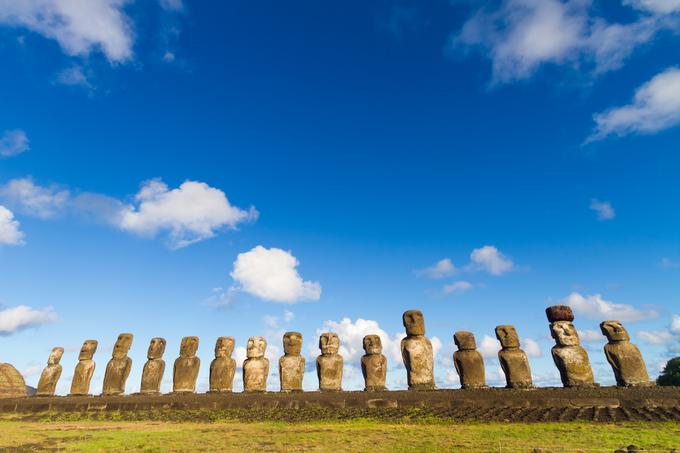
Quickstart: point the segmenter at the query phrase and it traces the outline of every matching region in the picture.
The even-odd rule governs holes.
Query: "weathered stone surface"
[[[316,359],[317,373],[319,381],[319,390],[324,391],[342,391],[343,359],[338,353],[340,344],[339,336],[334,333],[324,333],[320,335],[319,344],[322,354]]]
[[[127,355],[132,344],[133,339],[133,335],[129,333],[124,333],[119,335],[113,349],[112,358],[107,365],[103,385],[102,395],[117,395],[125,393],[125,385],[131,370],[132,365],[132,361]]]
[[[386,385],[387,359],[382,353],[382,343],[379,335],[366,335],[363,339],[363,347],[365,354],[361,359],[361,364],[362,372],[365,382],[365,391],[382,391],[386,390]]]
[[[431,342],[425,335],[425,326],[422,312],[418,310],[409,310],[404,312],[402,318],[407,336],[401,342],[401,351],[403,360],[407,373],[407,379],[409,390],[430,390],[435,389],[433,366],[433,351]]]
[[[302,344],[303,338],[301,333],[297,332],[286,332],[283,337],[284,356],[279,359],[279,366],[280,386],[282,392],[298,392],[302,391],[302,385],[305,367],[305,359],[301,355]]]
[[[51,352],[48,359],[47,366],[42,372],[39,381],[36,393],[37,396],[53,396],[55,393],[56,386],[62,372],[62,366],[59,364],[64,352],[64,348],[58,347],[54,347]]]
[[[556,344],[551,350],[554,362],[560,373],[562,382],[565,387],[591,387],[595,385],[592,370],[587,352],[580,345],[578,334],[572,322],[574,318],[572,311],[568,306],[555,306],[545,309],[550,323],[551,336],[555,339]]]
[[[219,337],[216,342],[215,349],[215,359],[211,362],[210,371],[209,383],[210,392],[220,393],[231,392],[233,387],[233,383],[236,367],[236,363],[232,356],[234,350],[235,342],[233,337]]]
[[[604,347],[605,355],[613,370],[616,380],[618,386],[645,386],[654,385],[649,378],[645,363],[637,346],[631,343],[629,335],[626,330],[619,321],[610,320],[602,322],[600,326],[602,333],[607,337],[608,342]]]
[[[530,365],[526,353],[520,347],[520,341],[515,328],[511,325],[500,325],[495,328],[496,337],[500,341],[502,349],[498,354],[500,364],[506,378],[506,387],[511,388],[529,388],[533,387]]]
[[[27,397],[27,392],[26,385],[23,377],[20,372],[10,364],[6,363],[0,363],[0,398],[8,398]]]
[[[191,393],[195,392],[196,381],[200,366],[200,360],[196,355],[199,343],[198,337],[194,336],[190,336],[182,338],[180,349],[180,356],[174,361],[173,378],[173,392],[178,393]]]
[[[269,371],[269,360],[264,357],[266,351],[267,343],[264,337],[250,337],[247,346],[247,358],[243,364],[243,379],[245,392],[266,392],[267,388],[267,382]]]
[[[141,380],[140,393],[145,394],[156,394],[160,393],[160,388],[165,369],[165,362],[162,358],[166,348],[166,339],[157,337],[151,339],[147,354],[148,359],[144,366]]]
[[[76,366],[71,384],[70,395],[89,395],[90,382],[95,369],[95,362],[93,361],[93,357],[96,351],[98,344],[97,340],[86,340],[82,345],[79,356],[79,362]]]
[[[476,349],[476,341],[473,333],[464,331],[459,331],[454,334],[454,341],[459,350],[453,353],[454,366],[460,378],[462,389],[469,389],[482,388],[486,386],[485,381],[485,371],[483,359],[481,355]]]

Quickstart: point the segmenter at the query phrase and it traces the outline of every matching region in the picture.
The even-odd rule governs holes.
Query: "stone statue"
[[[166,347],[166,340],[163,338],[152,338],[147,353],[148,360],[144,366],[142,376],[140,391],[143,394],[159,394],[161,384],[165,369],[165,362],[162,358]]]
[[[362,372],[365,382],[365,391],[382,391],[386,390],[386,385],[387,359],[382,353],[382,344],[379,335],[366,335],[363,339],[363,347],[365,354],[361,359],[361,364]]]
[[[236,367],[236,363],[232,356],[234,350],[235,342],[233,337],[219,337],[216,342],[215,347],[215,357],[210,366],[209,385],[209,392],[214,393],[232,392],[233,382]]]
[[[301,355],[301,351],[303,338],[301,333],[297,332],[286,332],[283,337],[284,356],[279,359],[279,366],[280,386],[282,392],[301,392],[305,366],[305,359]]]
[[[630,343],[630,338],[626,330],[619,321],[603,321],[600,325],[602,333],[607,337],[608,342],[604,347],[605,355],[613,370],[616,380],[618,386],[647,386],[654,385],[649,378],[645,363],[639,350],[634,344]]]
[[[264,357],[266,351],[267,343],[264,337],[259,336],[249,338],[247,346],[247,358],[243,364],[243,379],[245,392],[266,392],[267,388],[267,381],[269,370],[269,360]]]
[[[565,387],[590,387],[595,386],[593,375],[587,352],[580,345],[578,334],[572,322],[574,318],[571,308],[567,306],[559,305],[549,307],[545,310],[550,324],[551,334],[557,344],[551,349],[554,362],[560,373],[562,382]]]
[[[506,378],[507,388],[532,388],[533,386],[530,366],[528,360],[526,353],[520,347],[520,341],[514,325],[500,325],[495,328],[496,337],[500,341],[502,349],[498,353],[499,361]]]
[[[425,328],[423,315],[421,311],[417,310],[409,310],[403,313],[403,324],[406,330],[407,335],[401,342],[401,351],[404,364],[407,371],[407,378],[409,390],[431,390],[435,389],[433,366],[433,352],[432,345],[429,339],[425,337]]]
[[[316,358],[317,374],[319,381],[319,389],[322,391],[342,391],[343,359],[338,353],[340,344],[339,336],[334,333],[322,333],[319,339],[319,347],[322,353]]]
[[[95,363],[93,360],[93,355],[95,354],[98,344],[97,340],[86,340],[82,345],[79,356],[79,362],[76,366],[71,386],[70,395],[76,396],[89,395],[90,382],[95,369]]]
[[[15,367],[8,363],[0,363],[0,398],[8,398],[27,397],[27,388],[23,377],[19,371]]]
[[[485,381],[485,371],[483,359],[481,355],[476,349],[476,341],[473,333],[464,331],[459,331],[454,333],[454,341],[459,350],[454,352],[453,357],[455,368],[460,378],[462,389],[469,389],[482,388],[486,386]]]
[[[199,343],[198,337],[194,336],[190,336],[182,338],[180,349],[180,356],[174,361],[173,380],[173,393],[191,393],[195,392],[196,382],[200,366],[200,360],[196,355]]]
[[[133,335],[129,333],[124,333],[119,335],[113,349],[112,358],[107,365],[103,385],[102,395],[119,395],[125,393],[125,387],[126,381],[131,371],[132,361],[127,355],[133,340]]]
[[[42,372],[39,381],[36,394],[38,396],[53,396],[55,393],[56,386],[62,372],[62,366],[59,364],[64,352],[64,348],[60,347],[54,347],[51,352],[48,359],[47,366]]]

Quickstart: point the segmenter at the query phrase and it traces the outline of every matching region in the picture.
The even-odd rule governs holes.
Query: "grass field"
[[[457,451],[498,451],[507,452],[558,451],[610,452],[632,443],[649,451],[667,451],[680,445],[680,424],[672,422],[587,423],[583,422],[522,424],[516,423],[445,423],[440,421],[418,422],[389,422],[365,419],[341,421],[295,422],[250,422],[222,420],[213,422],[187,422],[143,420],[138,421],[116,420],[58,420],[46,418],[32,420],[4,418],[0,422],[0,450],[67,451],[268,451],[389,452],[412,451],[424,452]]]

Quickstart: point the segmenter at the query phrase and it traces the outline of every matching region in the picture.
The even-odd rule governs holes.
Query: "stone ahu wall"
[[[288,331],[283,337],[284,353],[277,364],[271,364],[265,356],[267,343],[264,337],[250,337],[247,346],[247,358],[243,364],[244,393],[266,393],[270,366],[278,366],[281,393],[301,393],[306,360],[301,356],[302,334]],[[546,312],[555,346],[551,350],[564,387],[583,390],[596,388],[588,353],[580,344],[578,334],[573,324],[574,316],[569,306],[550,306]],[[402,317],[407,336],[400,342],[409,391],[435,390],[433,350],[430,340],[426,337],[424,317],[420,310],[408,310]],[[601,331],[608,341],[604,351],[619,387],[653,387],[638,347],[630,343],[628,333],[619,321],[608,320],[601,323]],[[509,389],[524,390],[533,388],[530,364],[521,346],[516,329],[510,325],[498,325],[495,330],[502,347],[498,356]],[[460,331],[453,334],[457,349],[452,357],[463,389],[486,389],[484,361],[476,346],[473,333]],[[320,355],[315,359],[320,392],[342,392],[343,357],[339,355],[340,339],[336,333],[322,333],[319,339]],[[102,396],[110,397],[123,395],[132,364],[128,354],[133,341],[133,334],[124,333],[119,335],[105,369]],[[196,355],[199,341],[198,337],[183,337],[179,355],[172,366],[173,394],[194,394],[201,361]],[[235,344],[232,337],[218,337],[215,347],[215,356],[210,365],[210,394],[232,393],[236,364],[232,356]],[[362,342],[366,354],[360,359],[367,394],[385,391],[387,363],[379,335],[367,335]],[[148,350],[148,359],[143,368],[140,394],[150,396],[159,395],[166,364],[163,358],[167,342],[161,338],[152,338]],[[71,384],[70,396],[91,396],[90,383],[95,367],[94,357],[98,344],[97,340],[86,340],[82,346]],[[52,397],[62,373],[61,360],[64,348],[54,347],[40,378],[36,395],[40,397]],[[11,398],[25,396],[21,375],[9,364],[0,364],[0,397]]]

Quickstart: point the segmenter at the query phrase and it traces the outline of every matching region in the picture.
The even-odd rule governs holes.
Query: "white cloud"
[[[13,213],[2,205],[0,205],[0,245],[22,245],[24,242],[24,234],[20,229],[20,225],[18,221],[14,219]]]
[[[271,328],[274,329],[278,329],[279,325],[278,324],[278,319],[276,316],[270,315],[266,315],[263,317],[263,321],[266,326]]]
[[[471,283],[464,281],[458,281],[450,284],[444,285],[443,290],[444,294],[458,294],[463,293],[473,288],[473,286]]]
[[[479,344],[477,349],[481,354],[484,358],[498,359],[498,353],[501,349],[500,342],[495,338],[491,337],[485,334],[484,336]]]
[[[676,315],[673,315],[670,327],[670,330],[673,334],[680,335],[680,316]]]
[[[662,330],[658,330],[656,331],[638,331],[638,338],[645,343],[655,345],[662,345],[668,343],[674,339],[674,335],[670,331]]]
[[[593,329],[587,329],[583,330],[578,330],[579,340],[586,343],[596,343],[603,342],[605,339],[601,332]]]
[[[589,142],[602,139],[610,135],[624,136],[633,133],[651,134],[674,126],[680,123],[680,68],[672,67],[655,76],[636,90],[632,103],[621,107],[616,107],[593,116],[596,125],[592,134],[585,142]]]
[[[624,0],[623,3],[630,5],[638,9],[647,11],[658,14],[669,14],[680,11],[680,0]]]
[[[480,48],[487,52],[492,62],[493,81],[497,83],[510,82],[531,77],[541,66],[548,64],[559,65],[586,66],[595,74],[619,68],[636,47],[651,40],[655,33],[667,25],[659,18],[644,16],[629,24],[613,24],[592,15],[590,1],[576,0],[503,0],[496,8],[482,7],[465,23],[460,32],[453,40],[454,47],[463,49]]]
[[[496,247],[488,245],[473,250],[470,256],[472,268],[479,269],[486,271],[493,275],[501,275],[514,269],[515,266],[512,260],[503,255]]]
[[[601,320],[618,320],[624,322],[631,322],[638,321],[658,316],[657,312],[653,310],[642,311],[626,304],[618,304],[604,300],[599,294],[584,296],[577,292],[573,292],[562,301],[562,303],[571,307],[575,313],[583,315],[590,319]]]
[[[12,179],[5,186],[0,186],[0,196],[10,205],[16,207],[23,213],[44,219],[52,217],[61,211],[69,200],[70,194],[68,190],[62,189],[56,186],[43,187],[35,184],[31,178]]]
[[[9,157],[17,155],[29,150],[29,140],[25,132],[20,129],[16,129],[12,130],[6,130],[0,137],[0,157]]]
[[[94,50],[100,50],[112,62],[124,62],[133,56],[133,33],[131,21],[123,9],[130,0],[0,0],[0,24],[25,28],[57,41],[65,53],[72,56],[87,56]]]
[[[0,310],[0,335],[9,335],[28,328],[35,327],[56,321],[57,317],[56,313],[50,308],[39,310],[23,305]]]
[[[288,323],[293,321],[295,318],[295,316],[293,312],[288,310],[284,310],[284,317],[283,315],[284,321]]]
[[[59,72],[56,77],[55,81],[59,84],[69,86],[77,86],[85,88],[92,91],[94,87],[83,71],[83,67],[75,65]]]
[[[598,220],[604,221],[605,220],[611,220],[615,218],[615,211],[610,202],[603,202],[597,199],[592,199],[590,205],[590,209],[596,212]]]
[[[319,282],[309,281],[304,281],[297,270],[299,262],[290,252],[276,248],[267,249],[259,245],[249,251],[239,254],[233,265],[231,276],[237,284],[236,288],[259,298],[275,302],[294,303],[303,300],[318,300],[321,295],[321,286]]]
[[[182,10],[184,6],[182,0],[159,0],[160,5],[165,9],[167,10],[176,11],[180,11]]]
[[[428,278],[437,279],[448,277],[455,274],[457,270],[449,258],[444,258],[433,265],[427,268],[416,271],[417,274]]]
[[[171,190],[159,178],[145,182],[136,196],[137,206],[128,206],[121,215],[119,227],[124,230],[146,236],[152,237],[162,231],[169,232],[169,244],[174,250],[215,236],[217,230],[225,227],[235,229],[238,224],[256,219],[258,214],[254,208],[246,211],[230,204],[224,192],[201,182],[193,181],[186,181],[177,188]]]
[[[542,353],[540,346],[538,342],[530,338],[526,338],[522,340],[522,347],[528,357],[534,357],[536,358],[541,357]]]
[[[41,374],[43,367],[42,365],[32,365],[22,370],[21,375],[25,378],[32,377]]]

